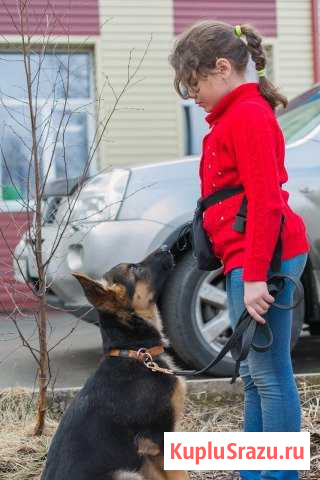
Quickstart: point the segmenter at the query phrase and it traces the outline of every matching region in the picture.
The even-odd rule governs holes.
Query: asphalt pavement
[[[99,328],[76,318],[71,315],[52,312],[49,315],[49,349],[54,347],[50,354],[51,387],[59,388],[80,387],[95,370],[102,355],[102,343]],[[0,315],[0,389],[15,387],[33,388],[36,377],[36,363],[28,348],[22,345],[22,341],[12,320],[4,315]],[[320,373],[320,336],[310,336],[308,332],[304,332],[292,355],[295,373]],[[34,317],[29,315],[18,319],[18,326],[31,345],[38,349],[37,338],[37,331]]]

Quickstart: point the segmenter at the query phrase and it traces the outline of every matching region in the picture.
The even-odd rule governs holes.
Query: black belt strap
[[[232,226],[233,229],[241,233],[243,233],[245,230],[246,219],[247,213],[247,198],[248,197],[244,196],[241,204],[239,212],[237,213],[235,222]]]
[[[198,200],[198,207],[202,210],[204,210],[209,207],[215,204],[232,196],[237,193],[241,192],[245,191],[244,190],[243,186],[240,186],[236,187],[226,187],[217,191],[216,192]]]

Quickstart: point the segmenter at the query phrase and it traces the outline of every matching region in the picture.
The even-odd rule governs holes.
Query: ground
[[[38,480],[46,455],[50,440],[55,430],[62,411],[65,407],[54,401],[50,403],[45,434],[40,437],[32,437],[32,427],[34,420],[35,404],[30,394],[20,388],[13,390],[7,390],[0,393],[0,443],[1,447],[0,466],[0,480]],[[242,395],[210,395],[204,394],[189,396],[186,405],[185,414],[177,431],[241,431],[243,400]],[[320,386],[303,383],[299,386],[301,402],[303,411],[302,430],[311,432],[311,471],[301,471],[301,480],[319,480],[320,474]],[[193,471],[189,473],[192,480],[217,480],[230,479],[238,480],[238,472],[226,471]]]

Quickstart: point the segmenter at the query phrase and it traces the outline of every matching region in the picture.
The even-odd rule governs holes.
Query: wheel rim
[[[223,275],[223,266],[222,268],[212,271],[201,278],[195,290],[192,304],[195,322],[197,327],[198,333],[202,341],[213,351],[218,352],[221,350],[231,335],[232,331],[230,327],[230,320],[227,299],[227,294],[224,286],[225,282]],[[224,357],[232,362],[232,357],[229,351]]]

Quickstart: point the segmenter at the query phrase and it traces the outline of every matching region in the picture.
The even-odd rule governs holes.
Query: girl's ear
[[[221,57],[216,60],[216,70],[220,73],[224,75],[229,76],[231,72],[232,68],[230,61],[228,59]]]

